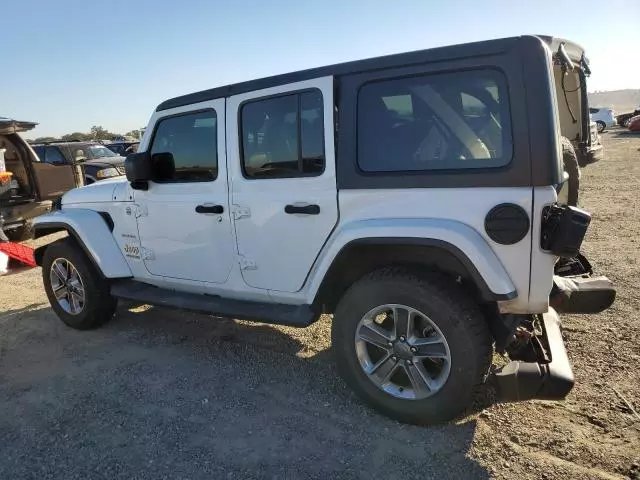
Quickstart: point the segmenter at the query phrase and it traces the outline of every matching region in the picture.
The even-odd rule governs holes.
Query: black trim
[[[113,232],[114,228],[114,222],[110,214],[106,212],[97,212],[103,219],[107,225],[109,229],[110,232]]]
[[[286,205],[284,209],[286,214],[297,214],[314,215],[318,215],[320,212],[320,206],[315,204],[311,205],[306,205],[302,206],[294,205]]]
[[[484,225],[487,235],[495,242],[502,245],[512,245],[525,238],[530,229],[530,221],[529,216],[525,210],[520,206],[512,203],[504,203],[494,207],[486,214]]]
[[[138,301],[159,306],[187,310],[220,316],[237,317],[280,325],[287,325],[297,327],[306,327],[318,319],[320,315],[308,305],[290,305],[286,304],[245,301],[201,294],[186,293],[154,286],[133,280],[121,280],[112,285],[111,294],[115,297]]]
[[[491,291],[482,276],[473,263],[462,250],[450,243],[439,239],[408,237],[374,237],[354,240],[344,245],[338,254],[335,258],[339,258],[341,254],[349,248],[358,245],[414,245],[439,248],[446,251],[455,257],[467,271],[475,285],[481,294],[483,299],[487,301],[507,301],[517,298],[517,291],[514,290],[505,294],[498,294]]]

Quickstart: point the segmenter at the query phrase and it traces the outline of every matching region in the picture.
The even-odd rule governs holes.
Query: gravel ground
[[[608,159],[583,170],[583,206],[595,214],[585,248],[597,271],[610,276],[619,288],[616,304],[599,316],[565,316],[567,346],[578,383],[565,403],[539,402],[491,406],[456,423],[429,428],[400,425],[366,409],[336,377],[329,350],[330,319],[326,317],[305,331],[151,308],[122,308],[117,318],[98,331],[78,332],[65,327],[52,315],[42,288],[39,268],[0,278],[0,369],[0,479],[185,478],[403,478],[640,478],[640,422],[623,399],[640,412],[640,342],[634,333],[640,326],[640,296],[637,291],[640,215],[640,137],[615,131],[603,135]]]

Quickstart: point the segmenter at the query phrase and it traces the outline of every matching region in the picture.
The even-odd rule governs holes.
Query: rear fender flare
[[[340,227],[330,238],[310,273],[307,300],[310,303],[314,302],[324,279],[333,264],[343,250],[357,243],[382,244],[391,246],[395,244],[425,245],[431,247],[441,248],[453,255],[464,265],[486,300],[499,301],[512,300],[518,296],[517,290],[502,263],[484,238],[471,226],[456,221],[437,219],[377,219],[351,222]]]
[[[34,239],[60,231],[67,231],[69,235],[75,239],[93,263],[104,278],[123,278],[132,277],[132,273],[126,260],[114,238],[109,225],[99,212],[87,209],[65,209],[38,217],[34,221]],[[37,265],[41,265],[43,256],[48,244],[36,249],[34,253]]]

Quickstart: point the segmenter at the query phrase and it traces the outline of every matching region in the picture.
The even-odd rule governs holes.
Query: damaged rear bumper
[[[493,374],[493,382],[497,385],[499,401],[506,402],[524,401],[533,399],[556,400],[562,400],[568,395],[574,384],[574,377],[562,337],[559,318],[555,310],[550,308],[548,312],[542,315],[542,326],[547,345],[550,359],[548,363],[518,361],[512,361]]]

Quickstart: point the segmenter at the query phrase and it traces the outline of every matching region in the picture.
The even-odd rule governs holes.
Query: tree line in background
[[[138,141],[140,134],[140,130],[132,130],[123,135],[110,132],[101,126],[92,126],[89,133],[75,132],[63,135],[58,138],[49,136],[45,137],[38,137],[29,141],[33,143],[42,143],[58,141],[98,141],[113,140],[124,137],[132,137]]]

